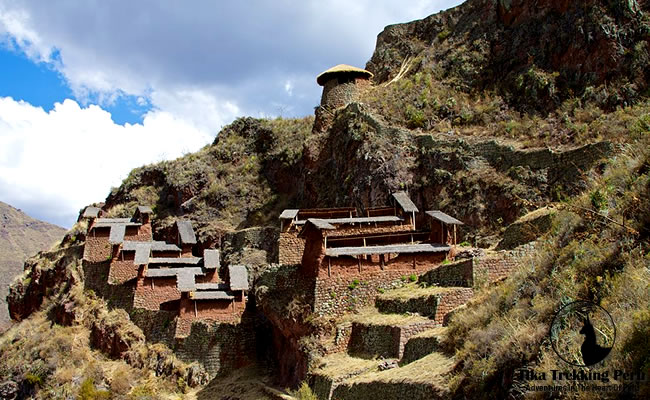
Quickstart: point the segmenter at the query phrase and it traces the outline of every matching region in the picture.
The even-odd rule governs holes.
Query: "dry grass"
[[[386,314],[383,314],[373,307],[368,307],[360,310],[358,314],[354,314],[344,317],[344,322],[347,321],[355,322],[363,324],[382,325],[398,326],[411,324],[419,322],[431,322],[431,319],[417,315]]]
[[[432,338],[434,337],[443,339],[442,338],[446,337],[447,333],[447,327],[438,327],[430,329],[429,329],[415,335],[410,338]]]
[[[376,381],[383,382],[397,382],[422,383],[442,387],[446,387],[446,383],[447,379],[446,375],[451,369],[454,363],[453,359],[445,356],[440,353],[433,353],[429,355],[404,366],[384,371],[370,372],[352,378],[347,382],[352,383],[372,382]]]
[[[375,359],[367,359],[351,357],[346,353],[336,353],[322,358],[317,361],[319,366],[312,373],[330,377],[335,380],[338,377],[347,376],[352,374],[356,374],[375,369],[377,368],[379,361]]]
[[[426,297],[455,290],[454,288],[440,287],[422,287],[415,283],[411,283],[400,288],[391,290],[379,295],[378,298],[384,300],[406,300],[414,298]]]
[[[184,399],[208,400],[217,399],[263,400],[276,398],[269,394],[267,388],[271,386],[271,379],[267,374],[267,372],[255,367],[247,367],[236,370],[225,376],[221,376],[214,379],[206,386],[202,388],[190,391]]]

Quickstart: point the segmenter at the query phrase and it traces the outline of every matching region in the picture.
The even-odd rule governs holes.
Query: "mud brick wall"
[[[470,287],[474,284],[473,263],[472,259],[468,259],[447,264],[442,264],[424,274],[418,281],[430,283],[432,285],[447,286]]]
[[[445,253],[435,253],[433,254],[420,254],[415,257],[415,268],[413,268],[413,255],[401,255],[388,261],[383,270],[378,262],[363,260],[360,273],[357,259],[349,257],[338,257],[332,259],[331,276],[328,276],[326,258],[319,270],[319,275],[316,280],[314,312],[321,316],[326,315],[340,315],[364,306],[373,304],[380,291],[401,287],[411,274],[419,275],[437,266],[445,258]],[[360,283],[355,284],[355,280]]]
[[[445,322],[445,318],[447,314],[456,308],[468,302],[473,296],[473,288],[459,288],[457,289],[444,292],[439,295],[438,302],[434,319],[437,324],[443,325]]]
[[[332,395],[332,399],[362,400],[369,399],[398,399],[421,400],[427,400],[447,398],[441,389],[431,384],[402,381],[398,383],[390,382],[370,381],[372,382],[343,383],[335,388]]]
[[[121,254],[113,258],[111,262],[108,278],[108,282],[113,285],[118,285],[138,277],[138,268],[134,263],[135,252],[128,252],[126,253],[122,252]]]
[[[184,337],[190,334],[192,323],[196,321],[219,322],[238,322],[245,309],[245,303],[238,298],[234,301],[226,300],[202,300],[198,301],[185,298],[181,298],[180,305],[179,315],[177,323],[176,337]]]
[[[112,253],[112,247],[109,241],[110,230],[108,228],[104,229],[95,229],[87,235],[84,247],[84,260],[93,263],[98,263],[110,260]]]
[[[195,278],[195,282],[198,283],[218,283],[223,282],[219,277],[217,269],[212,269],[214,270],[207,270],[207,271],[204,276],[196,275]]]
[[[145,224],[138,227],[126,227],[124,239],[126,241],[152,241],[152,228],[150,224]]]
[[[329,108],[336,108],[341,107],[358,100],[360,90],[370,85],[369,79],[357,78],[350,82],[339,84],[337,78],[334,78],[327,81],[324,86],[320,105]]]
[[[177,284],[176,277],[168,278],[137,278],[133,304],[134,307],[155,311],[160,310],[161,303],[181,299],[181,293],[177,288]]]
[[[111,264],[107,261],[102,263],[92,263],[85,261],[83,262],[84,282],[84,288],[88,290],[92,290],[100,297],[107,301],[110,308],[120,308],[125,309],[128,313],[132,308],[135,288],[134,284],[112,285],[108,284],[108,276]]]
[[[199,362],[212,377],[221,372],[225,372],[251,364],[255,358],[255,338],[253,322],[250,318],[245,317],[240,324],[222,323],[196,322],[192,325],[190,333],[186,338],[176,341],[175,352],[180,359],[186,362]]]
[[[297,232],[292,231],[290,232],[281,232],[278,240],[279,252],[279,264],[284,265],[295,265],[301,263],[305,244],[304,239],[297,237]]]

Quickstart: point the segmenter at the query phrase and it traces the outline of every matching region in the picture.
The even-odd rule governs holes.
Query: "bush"
[[[87,378],[82,384],[76,400],[101,400],[110,398],[110,392],[103,390],[97,390],[95,386],[92,378]]]
[[[412,282],[416,282],[418,280],[418,276],[415,274],[411,274],[409,277],[409,281]]]
[[[298,389],[294,391],[289,391],[289,394],[298,400],[318,400],[318,399],[309,386],[306,382],[303,382],[299,388],[300,389]]]

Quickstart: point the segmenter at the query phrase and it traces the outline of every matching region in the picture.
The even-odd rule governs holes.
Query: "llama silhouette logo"
[[[616,327],[611,316],[604,308],[590,301],[577,301],[564,305],[556,314],[552,322],[549,335],[553,349],[561,359],[569,364],[580,367],[592,366],[604,360],[612,350],[616,339]]]

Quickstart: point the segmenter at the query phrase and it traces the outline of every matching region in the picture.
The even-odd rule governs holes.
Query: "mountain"
[[[179,219],[190,221],[196,233],[196,251],[219,248],[221,265],[246,264],[251,286],[242,318],[236,323],[194,323],[187,337],[175,337],[177,300],[162,302],[159,311],[133,307],[133,285],[106,285],[109,263],[82,261],[88,223],[78,222],[58,246],[29,260],[8,296],[12,316],[19,322],[0,338],[1,390],[42,397],[159,398],[183,395],[192,398],[313,398],[361,399],[372,398],[474,398],[567,397],[562,393],[538,393],[530,386],[553,386],[550,372],[574,369],[557,355],[580,361],[580,326],[554,331],[556,314],[578,299],[606,309],[617,329],[612,331],[593,315],[601,347],[613,348],[604,362],[593,369],[650,373],[650,278],[647,273],[650,248],[650,103],[647,85],[650,38],[649,3],[631,0],[537,0],[470,0],[460,6],[419,20],[385,27],[366,69],[375,75],[372,82],[362,82],[357,97],[335,106],[324,102],[312,116],[295,119],[240,118],[220,131],[212,144],[182,158],[135,168],[118,188],[112,189],[102,207],[105,217],[130,218],[138,205],[151,205],[153,238],[176,243]],[[350,207],[367,213],[394,200],[394,192],[407,192],[417,210],[441,210],[459,220],[457,261],[439,261],[435,269],[421,273],[413,255],[411,269],[378,284],[360,270],[375,260],[348,257],[346,274],[334,272],[325,290],[297,265],[279,265],[280,213],[305,208]],[[648,381],[638,381],[625,393],[612,393],[611,398],[648,398]],[[579,393],[582,398],[599,398],[606,390]],[[328,229],[328,223],[316,222],[304,229]],[[373,272],[384,271],[384,253]],[[197,305],[188,313],[197,317],[202,310]],[[609,377],[609,383],[624,384],[623,379]]]
[[[0,273],[3,278],[0,284],[0,326],[5,328],[9,322],[9,317],[5,300],[8,292],[8,288],[14,278],[22,273],[22,267],[26,259],[41,251],[49,249],[56,241],[61,239],[65,233],[65,229],[30,217],[22,211],[0,201]]]

